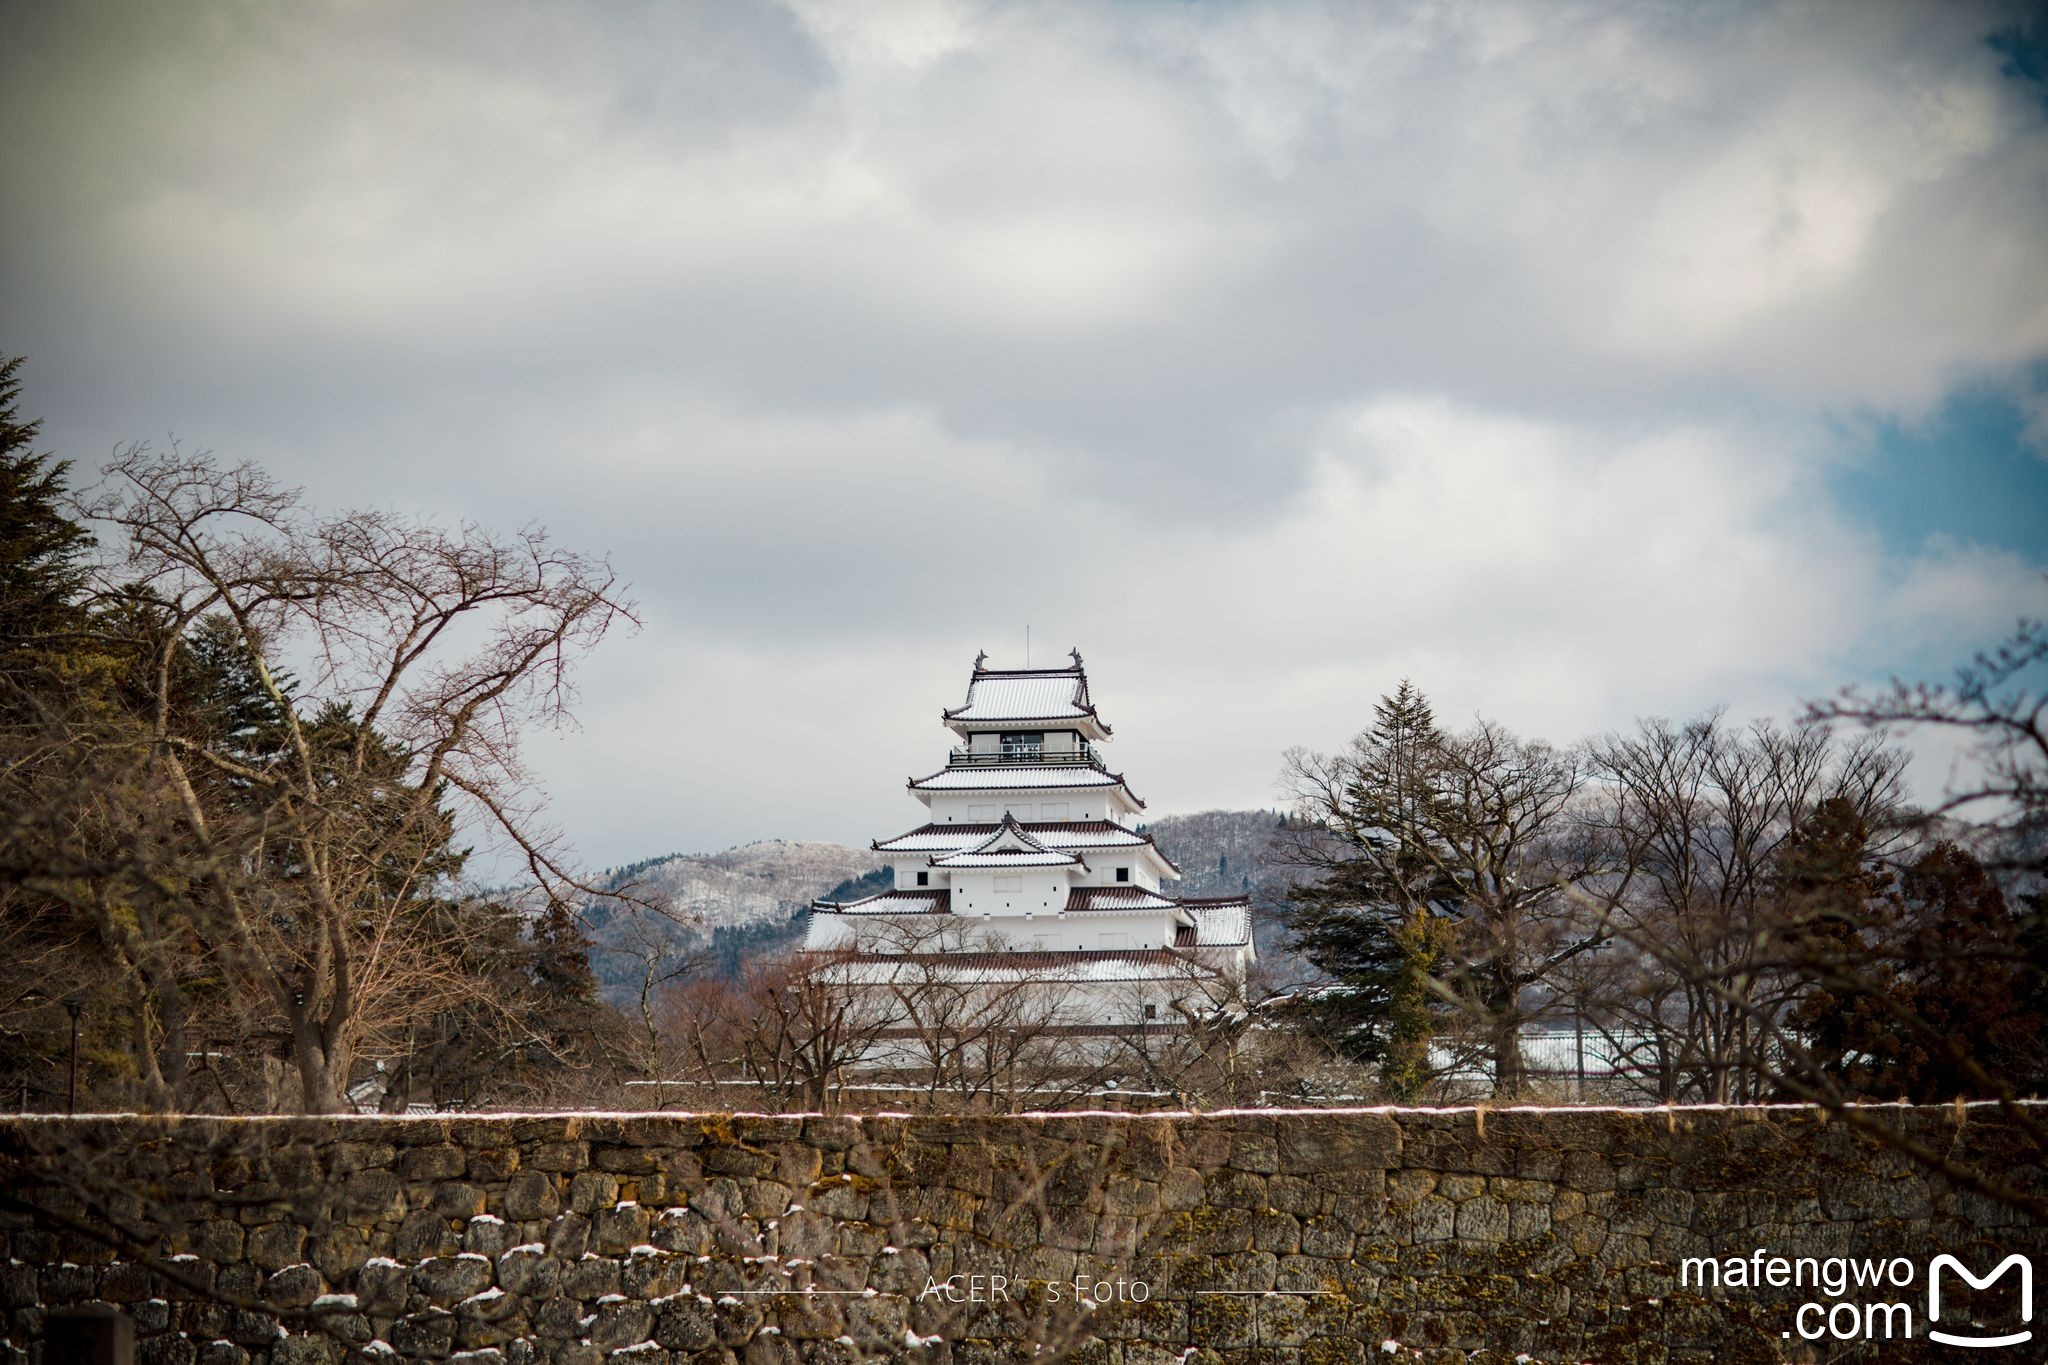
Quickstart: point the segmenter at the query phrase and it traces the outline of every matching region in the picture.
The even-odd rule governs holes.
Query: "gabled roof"
[[[1080,865],[1082,861],[1077,855],[1048,848],[1025,831],[1012,816],[1006,814],[1004,820],[988,838],[973,846],[954,853],[933,857],[930,861],[934,867],[957,868],[1072,866]]]
[[[1019,822],[1021,827],[1043,846],[1053,849],[1139,848],[1152,842],[1151,838],[1110,820],[1094,821]],[[1000,828],[1000,824],[980,823],[929,823],[891,839],[876,841],[870,846],[879,853],[946,853],[962,851],[975,845]]]
[[[985,654],[977,657],[964,705],[943,711],[943,719],[950,723],[1049,721],[1092,719],[1108,734],[1110,727],[1102,722],[1090,699],[1081,657],[1076,649],[1069,667],[1045,669],[991,669],[984,666]]]

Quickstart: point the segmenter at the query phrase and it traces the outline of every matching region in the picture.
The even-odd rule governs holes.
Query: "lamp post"
[[[55,999],[39,989],[31,988],[17,997],[16,1003],[43,1002],[61,1005],[69,1016],[70,1028],[67,1092],[67,1115],[76,1113],[79,1024],[83,1006],[82,1001],[75,996]],[[24,1082],[22,1108],[26,1111],[26,1082]]]

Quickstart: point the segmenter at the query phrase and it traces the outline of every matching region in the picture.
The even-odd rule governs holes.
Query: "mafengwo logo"
[[[2024,1254],[2014,1253],[1999,1263],[1986,1276],[1978,1277],[1956,1257],[1946,1254],[1936,1256],[1930,1264],[1928,1274],[1928,1313],[1930,1339],[1950,1345],[1965,1347],[2002,1347],[2023,1344],[2032,1338],[2031,1328],[1995,1336],[1952,1332],[1935,1327],[1941,1317],[1941,1291],[1943,1270],[1951,1270],[1973,1289],[1985,1290],[2011,1270],[2018,1268],[2020,1289],[2019,1318],[2022,1323],[2031,1322],[2033,1305],[2033,1281],[2031,1261]]]

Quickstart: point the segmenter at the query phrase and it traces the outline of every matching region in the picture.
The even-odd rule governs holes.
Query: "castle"
[[[977,657],[963,704],[941,714],[958,741],[940,770],[908,781],[908,790],[929,809],[924,824],[872,846],[894,874],[894,888],[858,901],[812,903],[805,950],[838,955],[844,979],[888,992],[912,982],[990,987],[1026,982],[1059,992],[1061,1015],[1071,1031],[1173,1028],[1238,991],[1254,959],[1247,897],[1200,899],[1175,896],[1164,886],[1181,874],[1139,823],[1145,805],[1100,754],[1113,731],[1094,705],[1081,655],[1075,650],[1070,665],[1053,668],[993,668]]]

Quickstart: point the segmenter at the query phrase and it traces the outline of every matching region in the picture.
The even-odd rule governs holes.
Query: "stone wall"
[[[2048,1253],[2048,1231],[2005,1205],[1956,1187],[1805,1109],[1381,1111],[1015,1118],[576,1116],[312,1120],[0,1119],[1,1309],[7,1358],[38,1362],[52,1310],[104,1300],[133,1316],[141,1359],[161,1365],[339,1365],[345,1361],[455,1360],[467,1365],[681,1365],[685,1362],[1083,1360],[1119,1365],[1385,1360],[1776,1360],[1844,1350],[1790,1336],[1800,1301],[1836,1302],[1815,1288],[1701,1290],[1675,1281],[1683,1257],[1910,1257],[1952,1252],[1983,1272],[2008,1252]],[[2040,1192],[2039,1148],[1993,1109],[1878,1110],[1951,1160]],[[1911,1304],[1916,1335],[1880,1357],[1921,1358],[1925,1287],[1864,1293]],[[2004,1313],[2001,1284],[1977,1309]]]

